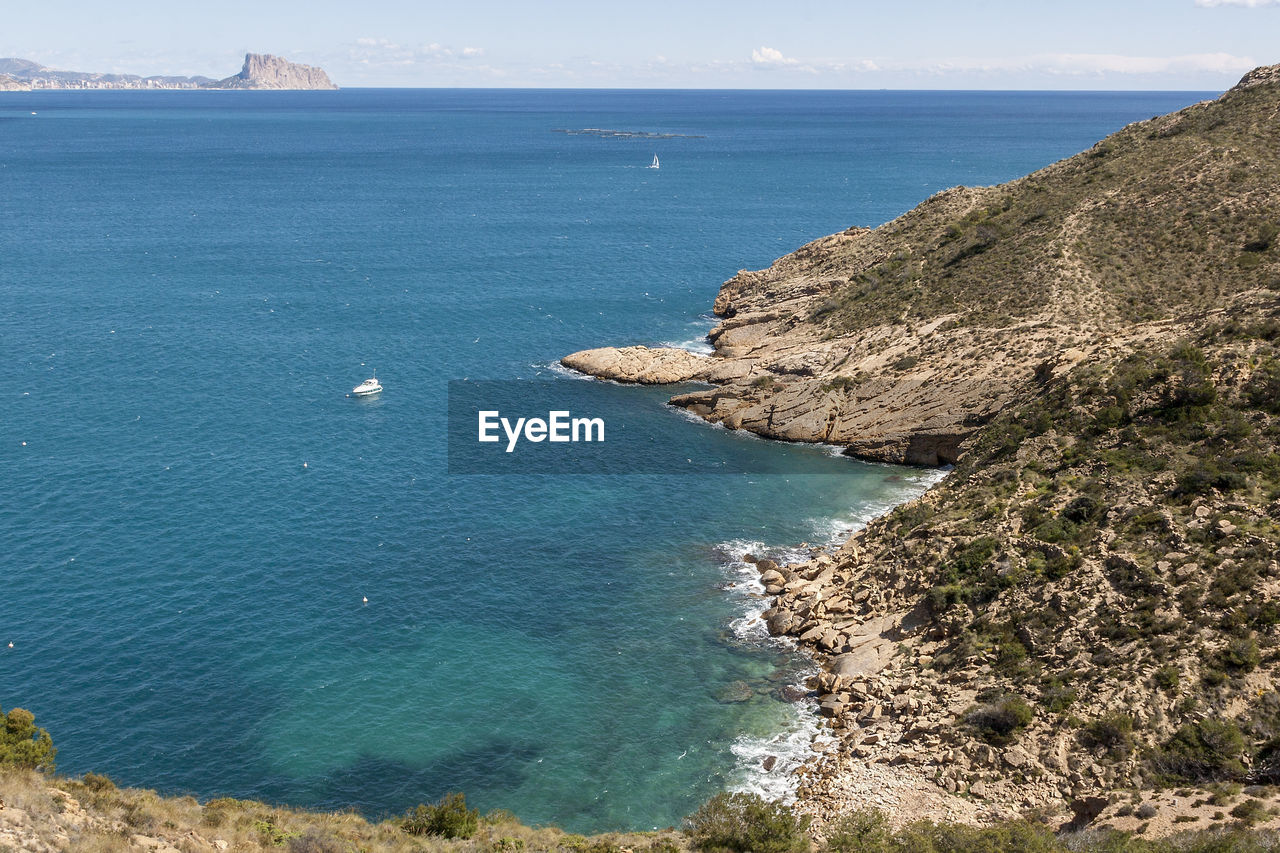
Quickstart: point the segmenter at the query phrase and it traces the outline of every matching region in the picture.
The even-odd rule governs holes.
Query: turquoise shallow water
[[[725,784],[780,790],[781,780],[752,770],[760,756],[805,740],[804,714],[777,694],[807,663],[760,636],[740,555],[829,539],[924,486],[927,473],[836,460],[819,448],[783,447],[699,425],[664,407],[661,389],[610,389],[610,406],[632,406],[662,446],[727,449],[778,473],[707,476],[448,476],[444,435],[446,382],[465,378],[577,382],[547,368],[563,353],[598,344],[698,342],[719,282],[830,231],[882,222],[946,186],[1004,181],[1080,149],[1123,124],[1198,100],[1194,93],[1121,94],[393,91],[355,90],[333,93],[45,93],[0,95],[0,527],[7,601],[0,613],[0,705],[30,707],[55,736],[64,772],[102,771],[127,784],[391,813],[459,788],[476,804],[579,830],[670,825]],[[703,137],[611,140],[553,132],[590,126]],[[374,402],[343,396],[375,367],[387,390]],[[716,695],[739,679],[754,688],[750,702],[722,704]]]

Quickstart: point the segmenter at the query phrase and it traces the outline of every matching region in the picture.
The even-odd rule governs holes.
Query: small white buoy
[[[367,597],[362,597],[362,603],[367,605],[368,601]]]
[[[304,462],[302,467],[305,468],[309,467],[307,466],[309,465],[305,462]]]
[[[11,640],[8,644],[8,648],[14,648],[14,644]]]
[[[21,443],[22,446],[27,446],[27,442],[23,441]]]

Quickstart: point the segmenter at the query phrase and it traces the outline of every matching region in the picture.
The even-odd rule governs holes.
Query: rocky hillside
[[[989,820],[1029,808],[1101,818],[1128,829],[1153,820],[1205,827],[1247,800],[1260,816],[1275,808],[1280,758],[1280,321],[1280,66],[1255,70],[1219,99],[1127,127],[1081,154],[1001,187],[949,190],[875,230],[856,229],[814,242],[763,271],[739,273],[720,292],[712,358],[641,349],[586,351],[564,361],[580,370],[624,380],[704,379],[716,387],[673,400],[710,419],[775,437],[843,443],[856,455],[895,461],[957,463],[954,472],[923,498],[873,523],[837,551],[791,567],[758,563],[772,605],[768,628],[811,649],[827,669],[812,685],[838,740],[804,770],[801,800],[822,824],[876,797],[897,815],[949,818],[983,807]]]
[[[1127,127],[1087,151],[1004,186],[947,190],[880,228],[848,230],[807,245],[763,271],[740,273],[724,285],[714,307],[722,321],[712,333],[713,357],[641,348],[590,350],[568,356],[563,363],[583,372],[624,381],[706,380],[718,387],[672,401],[710,420],[775,438],[843,444],[856,456],[883,461],[935,464],[957,460],[963,442],[995,413],[1033,392],[1039,381],[1084,362],[1119,357],[1146,335],[1170,336],[1168,326],[1188,323],[1278,276],[1275,240],[1280,193],[1275,116],[1278,97],[1274,69],[1259,69],[1217,100]]]
[[[248,53],[245,58],[244,66],[239,74],[214,83],[207,84],[206,88],[229,89],[321,90],[336,89],[322,68],[294,63],[273,55]]]
[[[0,91],[26,91],[31,89],[30,83],[18,80],[6,74],[0,74]]]

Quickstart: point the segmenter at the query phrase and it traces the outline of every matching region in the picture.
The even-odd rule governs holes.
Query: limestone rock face
[[[700,378],[709,366],[710,359],[685,350],[674,348],[651,348],[642,346],[619,348],[607,347],[576,352],[563,358],[560,363],[568,368],[600,378],[622,382],[644,384],[669,384]]]
[[[1275,65],[1263,66],[1254,69],[1245,74],[1232,91],[1241,90],[1266,84],[1280,82],[1280,64]]]
[[[0,74],[0,91],[29,91],[31,88],[30,82],[20,81],[8,75]]]
[[[291,62],[273,55],[248,53],[245,58],[244,66],[239,74],[210,85],[210,88],[225,89],[319,90],[332,90],[337,88],[330,80],[324,70],[320,68]]]

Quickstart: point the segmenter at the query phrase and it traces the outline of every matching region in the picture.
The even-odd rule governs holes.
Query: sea
[[[778,444],[705,424],[665,404],[673,390],[589,382],[556,366],[560,356],[587,347],[644,343],[705,351],[719,284],[831,232],[886,222],[943,188],[1007,181],[1079,151],[1120,127],[1203,99],[1193,92],[594,91],[352,89],[334,92],[0,92],[0,708],[27,707],[54,738],[61,773],[103,772],[124,786],[392,815],[460,790],[470,805],[582,832],[672,826],[724,788],[790,797],[794,768],[821,732],[811,701],[788,701],[815,664],[761,627],[762,593],[747,555],[794,562],[923,491],[946,472],[859,463],[823,447]],[[539,388],[637,420],[651,443],[690,460],[726,454],[748,462],[727,473],[627,468],[627,456],[606,473],[452,471],[446,413],[451,382],[524,382],[528,414],[539,409]],[[385,390],[370,400],[347,395],[374,372]]]

